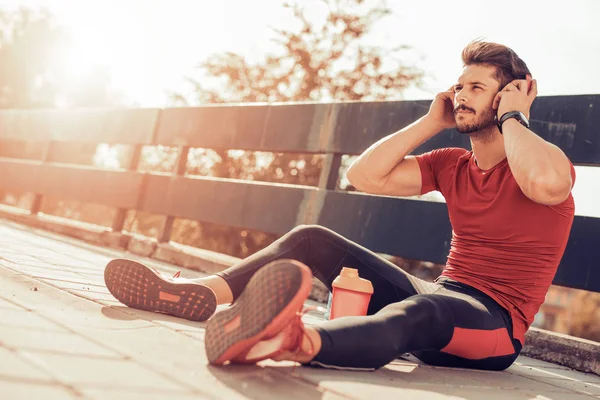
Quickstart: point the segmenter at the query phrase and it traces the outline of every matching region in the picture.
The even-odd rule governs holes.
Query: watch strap
[[[529,123],[527,119],[523,113],[519,111],[509,111],[502,115],[502,116],[498,121],[498,127],[501,134],[503,133],[502,130],[502,126],[505,121],[511,118],[515,119],[524,126],[528,128],[529,128]]]

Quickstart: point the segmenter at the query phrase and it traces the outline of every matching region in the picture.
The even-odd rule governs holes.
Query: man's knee
[[[289,233],[293,236],[301,236],[306,238],[310,238],[319,237],[317,238],[326,237],[336,237],[337,235],[335,232],[323,226],[315,224],[302,224],[293,228]]]

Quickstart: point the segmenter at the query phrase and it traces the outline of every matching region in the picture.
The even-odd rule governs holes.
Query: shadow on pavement
[[[165,314],[154,312],[141,310],[124,306],[114,305],[116,306],[104,306],[101,310],[102,314],[108,318],[116,320],[130,321],[133,320],[143,320],[151,322],[166,322],[189,327],[198,328],[202,328],[205,326],[205,322],[197,322],[184,319]]]

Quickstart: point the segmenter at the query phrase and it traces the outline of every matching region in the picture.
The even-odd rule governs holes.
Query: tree
[[[100,67],[75,81],[65,68],[69,53],[73,51],[72,38],[67,31],[56,23],[51,13],[46,10],[35,10],[22,8],[16,11],[0,11],[0,108],[43,108],[56,107],[57,105],[75,107],[102,106],[113,106],[119,102],[119,94],[110,89],[110,76]]]
[[[37,12],[27,9],[21,9],[15,12],[0,12],[0,108],[24,108],[52,106],[56,89],[54,82],[56,71],[55,55],[63,52],[68,43],[66,32],[53,24],[51,15],[46,11]]]
[[[173,103],[177,105],[189,105],[209,103],[354,100],[387,100],[401,98],[403,91],[411,85],[420,85],[423,73],[420,69],[403,65],[401,58],[403,52],[409,50],[408,46],[398,45],[388,48],[370,45],[366,40],[376,24],[392,13],[382,0],[320,0],[324,17],[320,20],[310,19],[306,16],[306,2],[290,2],[283,5],[292,15],[297,27],[288,29],[273,29],[273,52],[264,55],[263,59],[252,64],[242,55],[233,53],[215,54],[199,65],[201,79],[189,78],[194,95],[172,94]],[[256,179],[297,184],[314,185],[318,182],[323,156],[289,154],[276,154],[270,163],[258,173],[252,173],[250,179]],[[203,150],[201,156],[214,159],[211,175],[218,177],[248,179],[246,172],[249,165],[256,165],[257,153],[247,152],[235,158],[230,157],[231,151]],[[348,166],[352,159],[344,158],[344,165]]]
[[[193,105],[210,103],[369,100],[400,99],[404,90],[411,85],[419,85],[423,74],[422,70],[402,64],[402,53],[409,50],[408,46],[397,45],[385,48],[368,43],[369,35],[379,22],[391,14],[391,10],[381,0],[320,0],[322,19],[309,18],[306,12],[308,5],[303,1],[290,2],[283,5],[291,14],[296,26],[284,29],[273,29],[273,50],[256,62],[249,61],[244,55],[232,53],[214,54],[199,65],[200,78],[188,78],[193,94],[171,94],[174,105]],[[227,178],[258,180],[314,186],[318,183],[323,160],[323,155],[289,154],[278,154],[233,150],[217,151],[209,149],[192,149],[188,164],[188,173]],[[241,257],[245,257],[274,241],[277,236],[189,221],[179,221],[174,225],[173,240]],[[348,166],[353,159],[345,158],[344,166]]]
[[[110,89],[110,77],[105,70],[98,68],[77,79],[70,75],[65,64],[74,50],[69,33],[56,23],[51,13],[45,10],[35,10],[23,8],[16,11],[0,11],[0,108],[50,108],[58,106],[71,107],[113,106],[119,103],[119,95]],[[92,164],[96,148],[96,144],[84,143],[54,143],[50,159],[57,161]],[[40,158],[43,152],[44,143],[15,140],[0,140],[0,157]],[[73,202],[58,202],[54,200],[46,200],[43,205],[52,213],[66,216],[81,215],[84,207]],[[0,200],[10,204],[22,206],[28,203],[27,197],[20,193],[0,193]],[[86,216],[93,214],[88,212]]]
[[[234,53],[215,54],[200,64],[202,79],[189,78],[194,94],[190,96],[179,94],[172,95],[174,102],[186,105],[208,103],[307,101],[354,100],[380,100],[399,99],[407,86],[420,84],[423,72],[417,68],[403,65],[401,55],[410,48],[403,45],[386,48],[367,44],[365,40],[377,23],[392,12],[382,1],[354,0],[320,0],[326,14],[322,21],[308,20],[302,2],[285,3],[284,7],[293,13],[298,29],[274,29],[273,51],[258,62],[251,63],[242,55]]]

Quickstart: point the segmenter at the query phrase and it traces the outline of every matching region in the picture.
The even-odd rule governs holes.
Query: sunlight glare
[[[94,164],[103,168],[110,169],[120,169],[120,163],[118,159],[118,151],[116,146],[111,146],[107,144],[99,144],[96,150],[94,157]]]

